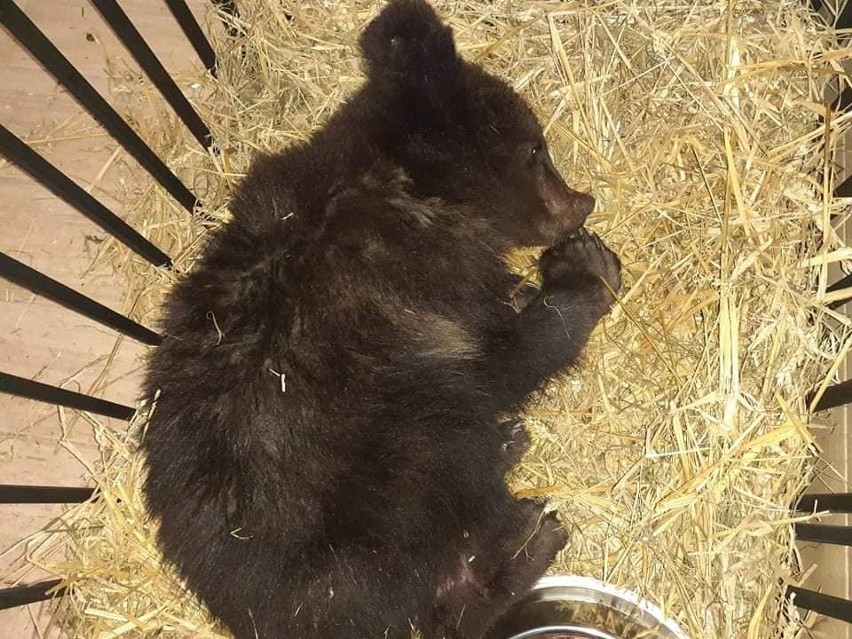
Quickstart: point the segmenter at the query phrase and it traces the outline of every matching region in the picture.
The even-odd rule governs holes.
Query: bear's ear
[[[451,28],[441,22],[432,7],[424,0],[393,0],[368,26],[360,38],[360,45],[366,62],[368,78],[387,91],[414,93],[419,99],[440,100],[455,91],[460,75],[460,62],[455,47]]]

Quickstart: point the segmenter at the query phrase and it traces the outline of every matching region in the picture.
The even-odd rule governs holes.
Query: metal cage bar
[[[820,543],[838,545],[852,546],[852,527],[839,525],[827,524],[803,523],[797,523],[795,527],[796,536],[799,541],[806,542]]]
[[[84,487],[68,487],[21,485],[0,485],[0,504],[55,504],[82,503],[89,499],[94,492],[94,488]]]
[[[840,198],[848,198],[852,197],[852,174],[839,185],[835,188],[834,192],[834,196]]]
[[[193,47],[207,70],[215,77],[216,73],[216,55],[209,42],[184,0],[165,0],[169,9]]]
[[[800,512],[808,512],[827,511],[833,513],[852,513],[852,493],[816,493],[814,494],[807,494],[802,497],[796,506],[796,510]]]
[[[94,6],[116,35],[127,48],[139,65],[203,148],[209,148],[213,142],[211,132],[181,91],[173,79],[123,10],[115,0],[90,0],[90,3]]]
[[[843,111],[847,110],[852,103],[852,87],[847,86],[835,99],[832,104],[833,110]]]
[[[35,400],[115,418],[120,420],[129,421],[135,413],[134,408],[87,395],[70,391],[10,374],[0,372],[0,392]]]
[[[76,69],[70,62],[20,9],[13,0],[0,0],[0,22],[8,31],[71,95],[187,210],[193,211],[199,201],[151,149]]]
[[[819,412],[850,403],[852,403],[852,380],[846,380],[846,381],[827,387],[817,403],[814,407],[814,412]],[[808,403],[811,402],[813,394],[811,394],[806,398]]]
[[[852,2],[847,0],[844,4],[843,8],[839,12],[835,21],[834,26],[837,29],[847,29],[852,27]],[[848,35],[842,34],[839,41],[843,42],[848,39]]]
[[[65,587],[59,587],[62,581],[58,579],[52,579],[25,586],[20,586],[3,589],[0,589],[0,610],[21,606],[65,595]]]
[[[53,279],[1,252],[0,253],[0,276],[46,298],[112,329],[148,345],[158,345],[161,340],[160,336],[149,329]]]
[[[171,266],[171,260],[167,255],[118,217],[105,206],[41,156],[4,126],[0,125],[0,153],[38,182],[133,251],[155,266]]]
[[[852,623],[852,601],[847,600],[822,593],[789,585],[787,592],[795,606],[809,610],[837,619]]]

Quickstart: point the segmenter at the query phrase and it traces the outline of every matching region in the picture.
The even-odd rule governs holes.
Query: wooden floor
[[[0,370],[72,390],[95,394],[120,403],[132,403],[136,396],[143,347],[70,311],[0,279]],[[3,124],[120,216],[123,208],[113,195],[117,184],[133,161],[4,30],[0,35],[0,110]],[[0,158],[0,250],[116,310],[125,311],[121,279],[105,268],[89,270],[105,232]],[[0,394],[0,483],[76,485],[85,484],[85,465],[98,457],[89,424],[71,411],[60,411],[53,407]],[[87,0],[16,0],[19,5],[108,101],[117,87],[110,86],[105,59],[133,61]],[[151,0],[121,0],[123,8],[168,69],[175,73],[201,64],[163,2]],[[0,550],[5,550],[41,528],[62,510],[57,506],[0,505]],[[44,620],[37,620],[40,605],[0,613],[0,639],[40,638]],[[18,547],[0,557],[0,576],[21,553]],[[200,19],[207,17],[208,2],[189,2]]]

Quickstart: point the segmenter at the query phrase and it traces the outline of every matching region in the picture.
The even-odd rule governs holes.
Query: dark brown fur
[[[176,286],[166,306],[165,341],[151,356],[146,393],[162,392],[143,442],[150,471],[145,488],[149,510],[161,519],[160,547],[208,607],[239,639],[297,639],[405,637],[413,623],[428,637],[480,637],[504,610],[541,576],[566,539],[556,519],[532,501],[513,499],[503,477],[525,447],[525,437],[517,424],[499,424],[499,415],[519,411],[529,394],[576,360],[590,333],[612,301],[600,278],[619,288],[619,260],[594,236],[579,230],[595,201],[568,188],[553,167],[540,128],[529,108],[503,83],[457,57],[450,32],[423,0],[394,0],[361,37],[369,81],[309,143],[257,161],[232,201],[233,221],[217,231],[192,274]],[[515,282],[499,258],[509,247],[553,243],[541,261],[544,285],[518,313],[508,302]]]

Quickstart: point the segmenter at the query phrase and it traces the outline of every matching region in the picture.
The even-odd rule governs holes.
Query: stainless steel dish
[[[636,593],[589,578],[572,576],[553,576],[542,579],[530,593],[507,613],[486,639],[689,639],[673,620],[666,618],[660,608],[640,598]]]

